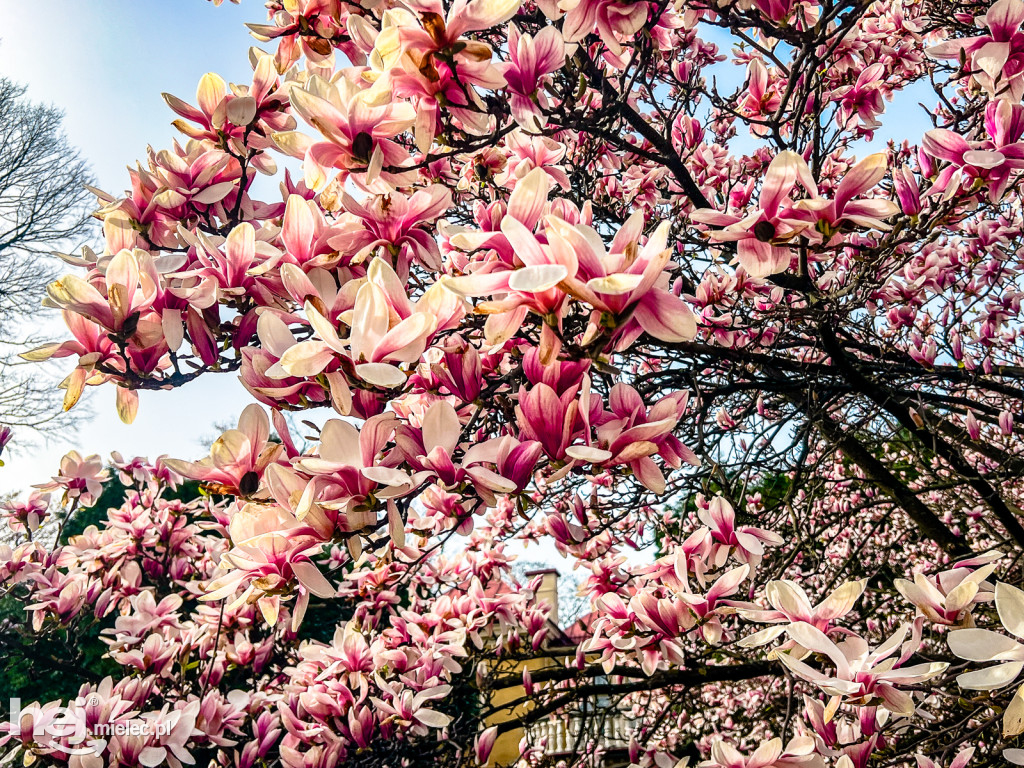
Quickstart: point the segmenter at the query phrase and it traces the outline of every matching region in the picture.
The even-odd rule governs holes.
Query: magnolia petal
[[[620,295],[629,293],[638,287],[643,280],[643,274],[615,273],[604,277],[591,279],[586,284],[588,288],[598,293],[614,295]]]
[[[508,290],[511,271],[501,271],[491,273],[466,275],[457,277],[450,277],[442,278],[442,284],[449,290],[460,296],[466,297],[485,296]]]
[[[836,589],[821,603],[814,610],[815,618],[831,620],[845,615],[850,611],[865,589],[866,580],[858,580],[844,584]]]
[[[333,372],[326,375],[330,391],[332,408],[345,417],[351,413],[353,401],[352,393],[347,380],[342,372]]]
[[[679,298],[661,289],[653,289],[643,297],[634,312],[634,317],[643,330],[659,340],[671,343],[689,341],[696,337],[698,329],[696,319],[690,308]]]
[[[297,343],[286,351],[279,361],[280,368],[288,375],[300,377],[307,377],[314,376],[322,372],[335,357],[335,352],[325,343],[318,341],[306,341]],[[275,378],[284,378],[282,375]],[[266,374],[270,375],[269,369]]]
[[[1004,627],[1016,637],[1024,639],[1024,591],[1003,582],[997,582],[995,590],[995,599],[998,615]]]
[[[983,629],[971,628],[951,631],[947,639],[951,652],[960,658],[972,661],[993,661],[997,660],[1018,661],[1024,660],[1024,646],[1010,638],[999,633]]]
[[[237,185],[233,182],[222,182],[207,187],[200,192],[191,196],[192,201],[205,205],[211,205],[224,199]]]
[[[524,293],[538,293],[551,289],[568,276],[568,269],[562,265],[549,264],[545,265],[528,266],[513,272],[508,281],[509,288]]]
[[[979,586],[976,581],[966,580],[948,593],[945,602],[945,606],[948,611],[955,612],[959,612],[971,604],[978,592]]]
[[[445,728],[453,719],[449,716],[434,710],[426,709],[420,709],[413,714],[414,718],[425,725],[436,728]]]
[[[895,714],[906,716],[910,716],[914,713],[915,709],[913,698],[907,693],[887,684],[880,684],[875,687],[875,693],[881,698],[886,709]]]
[[[471,477],[475,484],[494,492],[504,494],[513,493],[516,489],[516,484],[493,471],[481,466],[474,466],[467,469],[467,474]]]
[[[120,420],[124,423],[129,425],[133,423],[138,412],[139,400],[138,392],[122,387],[118,387],[116,391],[116,407]]]
[[[440,447],[445,453],[450,455],[457,446],[462,428],[459,418],[453,406],[448,401],[440,400],[432,405],[423,417],[422,424],[422,438],[425,451],[429,454],[435,447]]]
[[[876,153],[869,156],[855,166],[847,173],[839,184],[836,190],[834,203],[837,210],[841,210],[849,200],[863,193],[877,185],[885,176],[888,163],[887,153]]]
[[[786,628],[787,634],[799,644],[808,650],[828,656],[834,663],[840,676],[846,678],[849,673],[849,663],[840,649],[820,630],[805,622],[794,622]]]
[[[245,126],[252,122],[256,115],[257,105],[255,98],[251,96],[237,96],[230,101],[227,106],[226,111],[227,118],[233,125],[240,126]]]
[[[390,389],[402,386],[406,381],[406,376],[398,367],[384,363],[368,363],[357,366],[355,370],[357,375],[364,381],[374,386]]]
[[[551,178],[543,168],[537,167],[517,182],[509,198],[507,211],[509,216],[512,216],[531,230],[535,227],[547,203],[547,197],[551,184]]]
[[[566,454],[570,457],[581,461],[585,461],[591,463],[601,463],[613,457],[611,451],[590,446],[582,445],[574,445],[566,448]]]
[[[299,582],[314,595],[323,598],[333,598],[337,593],[337,589],[333,586],[313,563],[308,561],[298,561],[291,564],[292,570]]]
[[[318,312],[309,300],[305,304],[306,315],[315,333],[326,345],[339,354],[346,354],[345,344],[341,341],[335,328],[325,317]],[[288,335],[291,335],[289,330]]]
[[[395,547],[400,549],[405,546],[405,523],[402,518],[397,505],[394,501],[389,501],[387,514],[389,534]]]
[[[30,362],[42,362],[50,359],[63,345],[59,342],[39,346],[38,347],[26,352],[20,354],[19,357]]]
[[[489,316],[485,324],[485,338],[488,345],[498,346],[514,336],[519,330],[528,312],[528,308],[522,305],[510,311]]]
[[[957,677],[957,682],[964,690],[994,690],[1005,687],[1015,680],[1024,666],[1024,662],[1009,662],[964,673]]]
[[[410,485],[411,480],[409,475],[397,469],[378,466],[364,467],[360,473],[368,479],[379,484],[391,487],[406,487]]]
[[[785,628],[781,626],[765,628],[746,637],[739,641],[738,646],[745,648],[752,648],[761,646],[773,641],[785,632]]]
[[[257,604],[267,624],[271,626],[276,625],[279,615],[279,599],[276,597],[262,597],[257,600]]]

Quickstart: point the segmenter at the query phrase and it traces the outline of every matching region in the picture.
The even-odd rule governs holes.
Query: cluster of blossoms
[[[40,634],[99,626],[121,676],[85,683],[72,709],[100,750],[83,757],[72,735],[40,740],[34,733],[64,714],[60,701],[32,705],[2,739],[13,757],[55,765],[383,766],[504,764],[593,766],[623,755],[637,768],[671,768],[693,757],[705,768],[924,766],[1023,762],[1024,694],[1007,690],[1024,665],[1023,635],[1022,566],[1024,215],[1024,1],[646,0],[269,1],[266,23],[252,24],[251,84],[204,75],[193,103],[167,95],[181,139],[132,170],[127,193],[99,196],[104,247],[64,258],[79,270],[49,285],[45,305],[62,310],[71,338],[27,353],[29,360],[67,359],[66,408],[90,386],[115,386],[121,419],[134,420],[141,390],[165,390],[217,372],[235,373],[255,400],[198,462],[66,456],[57,475],[26,500],[10,502],[0,576]],[[537,542],[553,547],[580,576],[581,621],[560,628],[538,580],[520,585],[511,576],[518,552]],[[886,106],[925,82],[937,90],[930,130],[872,153],[863,150],[886,126]],[[129,491],[101,525],[48,548],[40,535],[94,503],[114,475]],[[569,749],[532,736],[532,726],[554,716],[579,725]],[[286,412],[331,408],[303,441],[292,435]],[[101,725],[140,718],[154,727],[99,743]],[[265,195],[257,177],[277,175],[279,159],[302,169]],[[631,724],[612,745],[601,734],[610,711]],[[207,495],[173,502],[166,493],[188,480]],[[717,81],[731,63],[743,82],[730,94]]]
[[[86,643],[90,629],[101,627],[98,639],[120,674],[84,684],[72,701],[22,703],[17,720],[0,725],[0,749],[8,756],[79,766],[196,765],[200,757],[220,766],[336,764],[381,738],[413,744],[454,721],[445,702],[455,686],[466,687],[462,665],[485,652],[492,657],[542,645],[553,630],[545,607],[511,579],[507,560],[468,552],[446,559],[408,544],[386,557],[366,553],[355,559],[336,547],[317,560],[327,573],[292,566],[302,592],[304,576],[327,603],[332,630],[319,640],[316,632],[301,632],[297,614],[272,624],[263,618],[289,612],[273,598],[208,602],[223,581],[222,570],[248,553],[271,553],[266,537],[238,535],[245,502],[194,494],[186,501],[168,498],[184,480],[163,461],[122,460],[115,454],[116,481],[95,469],[96,455],[48,486],[68,492],[81,481],[121,486],[124,502],[68,541],[44,524],[47,511],[64,520],[75,501],[50,509],[50,496],[38,494],[4,505],[5,526],[14,537],[4,547],[0,586],[23,605],[35,637],[48,643],[67,633]],[[267,569],[259,581],[262,594],[274,593],[275,578]],[[309,545],[298,532],[276,540]],[[66,726],[81,721],[80,731]]]

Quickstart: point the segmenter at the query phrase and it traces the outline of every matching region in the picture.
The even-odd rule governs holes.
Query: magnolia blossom
[[[198,462],[188,462],[177,460],[167,460],[168,467],[185,476],[199,480],[220,492],[234,493],[243,496],[254,496],[259,490],[263,474],[268,467],[281,459],[286,447],[282,443],[270,442],[270,423],[265,411],[259,405],[248,405],[239,418],[238,428],[224,433],[211,446],[209,457]]]
[[[763,277],[787,270],[792,258],[791,242],[806,228],[806,224],[791,217],[793,209],[784,206],[798,181],[807,190],[813,193],[816,187],[803,158],[793,152],[788,151],[779,154],[770,164],[765,174],[757,210],[745,217],[722,213],[709,209],[698,210],[692,216],[693,220],[717,227],[710,232],[713,240],[721,242],[734,242],[739,263],[751,277]]]
[[[789,624],[784,631],[805,651],[821,654],[835,665],[835,674],[831,675],[820,671],[799,660],[793,651],[779,654],[778,658],[797,676],[812,683],[826,693],[846,699],[869,701],[874,700],[894,714],[908,716],[916,710],[912,695],[899,689],[901,685],[916,685],[940,675],[949,665],[944,662],[929,662],[903,667],[904,663],[909,659],[920,644],[918,629],[905,624],[889,639],[873,651],[863,638],[853,636],[834,644],[824,632],[803,621]],[[901,646],[911,630],[918,639]],[[899,649],[901,655],[895,659],[891,658]]]
[[[777,738],[764,742],[752,753],[746,756],[726,741],[717,741],[712,745],[710,759],[699,763],[700,768],[794,768],[798,766],[806,766],[816,768],[826,765],[821,756],[815,753],[813,739],[806,737],[797,737],[784,746],[783,741]]]
[[[904,597],[918,607],[919,612],[931,621],[942,624],[972,626],[971,610],[977,603],[992,599],[992,585],[985,581],[996,569],[996,563],[983,564],[977,560],[959,563],[952,569],[940,573],[931,579],[921,573],[915,574],[913,581],[898,578],[894,584]],[[978,565],[983,565],[975,571],[970,568]]]
[[[977,662],[998,661],[1003,663],[966,672],[957,677],[958,684],[966,690],[997,690],[1011,684],[1024,668],[1024,646],[1011,638],[991,630],[971,628],[951,631],[948,638],[950,650],[958,657]],[[995,603],[1000,621],[1006,630],[1019,639],[1024,639],[1024,592],[1017,588],[998,581],[995,588]],[[1024,686],[1020,686],[1005,711],[1002,720],[1004,736],[1016,736],[1024,731]]]
[[[44,491],[62,490],[64,499],[70,501],[75,501],[85,507],[94,503],[103,491],[103,483],[109,478],[109,473],[105,470],[101,456],[94,454],[83,458],[77,451],[72,450],[61,459],[59,473],[49,482],[33,486]]]
[[[987,27],[987,33],[972,37],[948,40],[928,49],[928,55],[943,59],[957,59],[963,55],[969,60],[974,78],[990,96],[1019,102],[1024,94],[1024,43],[1020,33],[1024,18],[1024,4],[1018,0],[997,0],[984,15],[975,18],[976,25]]]

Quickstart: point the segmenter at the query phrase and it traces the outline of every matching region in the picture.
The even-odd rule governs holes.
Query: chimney
[[[551,622],[557,626],[559,621],[558,610],[558,585],[559,571],[549,568],[529,571],[525,573],[526,578],[532,579],[537,576],[542,576],[541,583],[536,592],[536,599],[538,603],[549,607],[550,612],[549,617]]]

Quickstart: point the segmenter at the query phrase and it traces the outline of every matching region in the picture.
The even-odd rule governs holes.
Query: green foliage
[[[42,632],[34,632],[22,598],[25,591],[17,589],[0,599],[0,690],[0,713],[7,717],[10,697],[19,697],[23,706],[35,701],[44,702],[53,700],[75,698],[82,683],[98,680],[117,673],[120,667],[106,655],[107,646],[100,637],[100,631],[113,621],[77,621],[68,628],[44,628]]]

